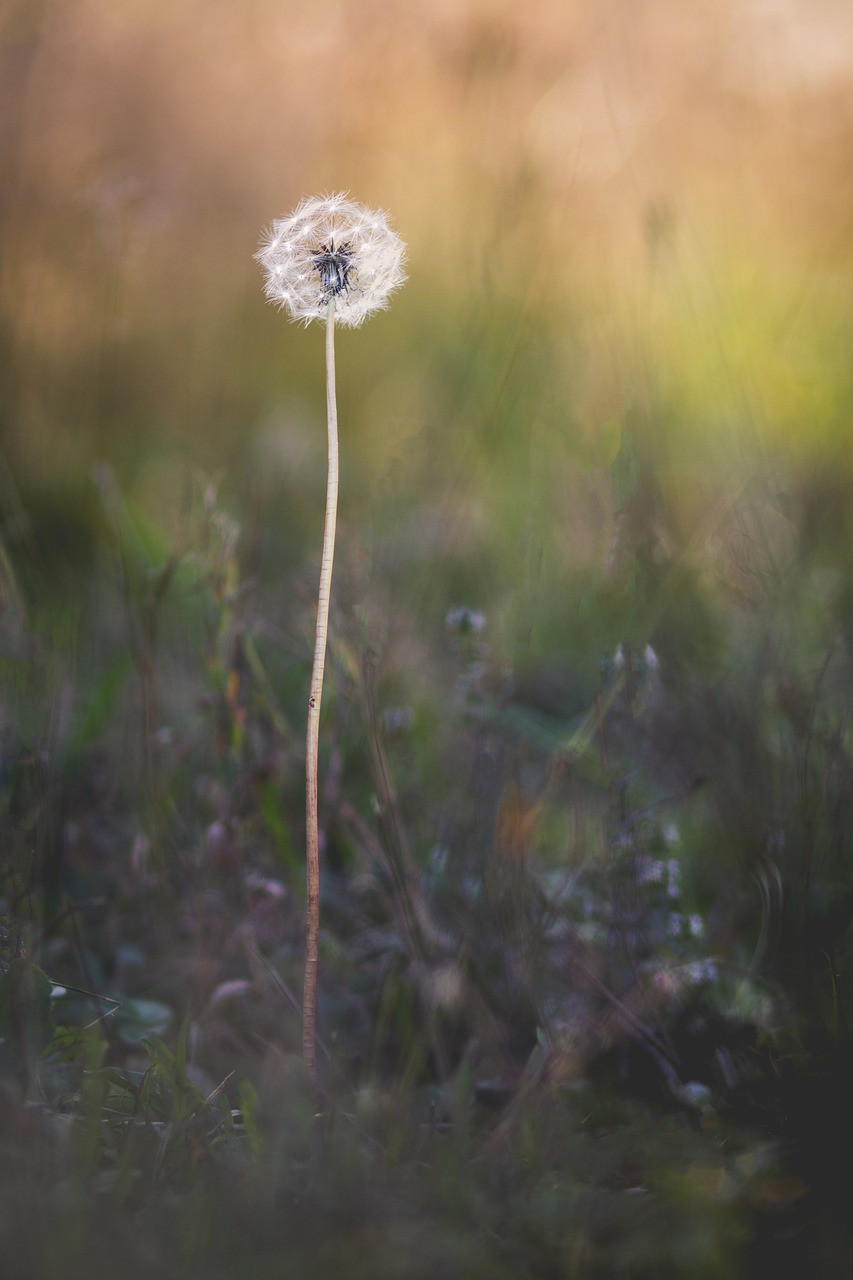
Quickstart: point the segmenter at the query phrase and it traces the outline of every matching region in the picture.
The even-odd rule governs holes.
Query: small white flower
[[[334,300],[335,323],[349,327],[358,327],[368,315],[387,306],[389,295],[407,279],[403,270],[405,243],[390,228],[385,214],[348,200],[344,193],[303,200],[291,216],[273,222],[256,257],[266,271],[265,295],[289,312],[292,318],[307,323],[314,319],[325,320],[329,302]]]
[[[695,984],[706,983],[715,983],[718,978],[718,970],[714,961],[710,959],[690,962],[685,968],[686,974],[689,981]]]
[[[445,625],[449,630],[464,633],[472,632],[476,634],[482,632],[486,626],[486,618],[484,613],[461,606],[448,610],[445,620]]]
[[[404,732],[411,728],[414,718],[412,707],[389,707],[384,710],[383,717],[385,728],[390,733],[397,733]]]
[[[698,938],[704,936],[704,922],[700,914],[691,914],[688,919],[688,926],[691,937]]]
[[[640,861],[638,871],[638,881],[640,884],[651,883],[662,883],[665,871],[663,860],[653,860],[645,855]]]

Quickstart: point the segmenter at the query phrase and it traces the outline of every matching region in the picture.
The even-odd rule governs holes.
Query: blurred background
[[[266,305],[256,253],[264,227],[309,195],[339,191],[385,211],[408,246],[408,282],[385,312],[337,338],[342,485],[321,752],[323,905],[320,1017],[323,1069],[380,1139],[351,1165],[353,1204],[374,1184],[376,1151],[409,1152],[421,1178],[425,1142],[452,1131],[459,1172],[446,1178],[447,1223],[481,1175],[481,1239],[554,1249],[536,1274],[606,1274],[610,1235],[645,1223],[650,1258],[671,1242],[646,1203],[684,1224],[705,1270],[683,1260],[638,1274],[734,1275],[727,1252],[715,1253],[720,1212],[745,1215],[729,1245],[735,1252],[761,1215],[781,1269],[794,1231],[836,1194],[827,1142],[842,1165],[849,1149],[853,949],[853,449],[853,7],[845,0],[98,0],[0,0],[0,846],[0,1108],[14,1083],[26,1103],[38,1068],[48,1111],[76,1090],[95,1126],[79,1166],[124,1207],[136,1172],[100,1184],[100,1112],[138,1116],[142,1075],[164,1086],[151,1116],[179,1115],[152,1166],[196,1170],[215,1086],[237,1069],[246,1134],[256,1105],[283,1119],[293,1151],[269,1173],[298,1221],[315,1106],[282,1108],[298,1055],[303,916],[304,724],[327,476],[323,336]],[[631,1089],[682,1120],[680,1157],[657,1122],[623,1107]],[[4,1167],[43,1150],[19,1109]],[[545,1105],[534,1141],[521,1122],[561,1084],[561,1138]],[[198,1146],[183,1146],[184,1100],[196,1088]],[[826,1248],[847,1231],[848,1201],[838,1197]],[[114,1270],[110,1244],[97,1201],[91,1235]],[[603,1227],[584,1206],[599,1162]],[[21,1190],[21,1224],[45,1185],[41,1172]],[[109,1169],[138,1159],[120,1135]],[[569,1213],[579,1245],[571,1263],[561,1231]],[[395,1156],[387,1160],[389,1196],[402,1187]]]
[[[380,700],[403,708],[423,734],[411,774],[436,787],[426,761],[460,664],[445,628],[449,610],[470,609],[486,628],[478,680],[551,749],[592,706],[620,645],[654,653],[666,689],[715,741],[695,693],[735,680],[735,702],[774,673],[789,702],[810,702],[848,652],[831,648],[853,620],[851,277],[853,270],[853,11],[840,0],[631,0],[444,3],[248,0],[246,4],[5,0],[0,27],[0,514],[6,731],[27,741],[99,745],[109,733],[123,763],[140,756],[136,712],[146,716],[142,739],[183,726],[195,734],[210,679],[225,698],[247,634],[293,738],[295,843],[299,843],[298,751],[322,530],[326,443],[322,332],[294,325],[264,301],[256,251],[263,228],[311,193],[341,190],[388,213],[409,247],[409,281],[387,312],[337,339],[343,474],[333,620],[342,681],[367,651],[379,662]]]
[[[378,655],[390,699],[431,725],[456,676],[444,626],[449,610],[470,609],[488,629],[484,680],[535,732],[557,720],[551,747],[593,703],[620,644],[651,652],[675,698],[735,677],[752,688],[772,671],[807,704],[853,614],[850,418],[852,398],[850,275],[853,270],[853,11],[839,0],[647,0],[434,3],[252,0],[244,4],[6,0],[0,27],[0,369],[0,492],[6,729],[27,738],[101,742],[113,703],[134,686],[120,655],[132,649],[149,736],[197,714],[201,653],[225,684],[246,633],[261,645],[273,694],[293,701],[293,743],[299,742],[322,522],[326,454],[322,337],[265,305],[255,253],[263,227],[311,193],[339,190],[387,211],[409,247],[409,281],[389,311],[337,339],[343,474],[334,624],[343,671],[367,651]],[[155,707],[147,684],[156,640],[165,653]],[[212,581],[214,618],[192,603]],[[137,743],[129,721],[118,721],[117,741]]]
[[[455,601],[515,609],[533,591],[552,609],[574,569],[606,554],[611,543],[615,460],[654,472],[657,535],[709,556],[726,577],[727,521],[754,471],[788,493],[791,473],[836,489],[848,460],[853,15],[843,0],[648,0],[447,3],[250,0],[245,4],[5,0],[0,21],[2,206],[0,491],[7,570],[65,576],[94,552],[102,512],[92,467],[108,465],[123,493],[162,531],[179,522],[189,473],[227,471],[227,497],[283,571],[319,540],[324,463],[322,340],[265,306],[254,254],[262,227],[312,192],[339,190],[386,210],[409,246],[410,282],[389,313],[339,341],[345,547],[395,543],[383,580],[414,575],[433,606]],[[845,502],[833,514],[849,533]]]

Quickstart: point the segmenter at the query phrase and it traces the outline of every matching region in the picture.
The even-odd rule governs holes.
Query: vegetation
[[[850,741],[846,710],[851,692],[843,568],[816,568],[802,527],[789,520],[785,565],[762,536],[781,499],[754,489],[736,510],[739,587],[705,589],[700,575],[647,556],[650,537],[638,468],[619,452],[612,471],[632,474],[613,519],[620,568],[589,577],[573,594],[584,630],[602,636],[627,609],[655,640],[595,649],[597,670],[561,654],[516,673],[496,654],[485,614],[459,606],[426,627],[400,603],[380,649],[340,611],[332,633],[332,691],[323,734],[324,907],[319,1028],[324,1105],[317,1115],[299,1057],[304,894],[300,717],[309,644],[290,649],[258,583],[247,582],[237,529],[210,484],[198,488],[183,523],[183,544],[165,555],[106,477],[116,570],[103,569],[71,639],[67,611],[18,620],[6,643],[2,1024],[5,1249],[26,1274],[93,1274],[121,1259],[124,1271],[266,1275],[279,1266],[385,1275],[748,1274],[751,1259],[837,1259],[846,1227],[831,1194],[849,1107]]]
[[[849,1276],[853,1246],[843,1170],[851,1133],[853,554],[846,88],[797,77],[799,41],[761,43],[767,79],[748,76],[747,49],[699,5],[612,5],[613,28],[554,6],[328,6],[167,4],[117,7],[13,4],[0,25],[0,149],[9,175],[0,207],[0,1239],[4,1276],[53,1280],[106,1276],[474,1278]],[[305,904],[305,719],[315,622],[325,470],[322,344],[263,306],[256,229],[311,191],[340,190],[389,209],[409,248],[407,289],[359,335],[338,335],[342,498],[319,745],[321,896],[316,1096],[301,1059]]]

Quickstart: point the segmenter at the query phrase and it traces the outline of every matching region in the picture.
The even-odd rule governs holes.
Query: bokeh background
[[[309,193],[339,190],[385,210],[409,247],[409,281],[388,311],[337,340],[343,470],[329,698],[368,652],[377,657],[381,705],[402,708],[420,735],[414,755],[400,757],[424,851],[438,836],[431,810],[455,733],[449,711],[459,662],[446,633],[447,612],[464,607],[484,617],[483,686],[553,749],[593,705],[619,646],[654,653],[678,723],[698,726],[691,746],[740,776],[749,741],[718,749],[707,691],[725,687],[754,728],[753,690],[764,688],[773,706],[837,696],[847,670],[846,628],[853,622],[851,275],[853,268],[853,12],[835,0],[466,3],[249,1],[245,4],[6,2],[1,27],[0,491],[6,731],[17,741],[113,750],[113,761],[144,768],[145,742],[160,731],[205,741],[211,679],[227,703],[232,672],[254,662],[290,733],[281,822],[300,846],[299,746],[321,540],[326,446],[322,332],[294,325],[264,301],[256,252],[263,228]],[[762,799],[745,783],[740,809],[756,808],[746,844],[780,812],[776,780]],[[488,807],[479,815],[485,841],[496,819]]]
[[[352,1275],[647,1275],[815,1274],[814,1257],[853,1256],[846,1185],[833,1175],[850,1157],[853,1003],[853,449],[853,5],[841,0],[0,0],[0,1166],[6,1169],[3,1257],[31,1259],[28,1275],[140,1274],[278,1275],[283,1255]],[[266,305],[255,254],[264,227],[309,195],[340,190],[387,213],[408,246],[408,282],[385,312],[337,338],[342,486],[321,750],[323,909],[320,1015],[324,1084],[344,1102],[325,1132],[299,1073],[304,884],[304,723],[327,474],[323,336]]]
[[[337,339],[343,473],[334,627],[343,671],[370,650],[382,665],[385,699],[433,728],[454,682],[444,620],[462,606],[488,622],[488,683],[522,710],[557,721],[556,740],[592,705],[619,645],[651,649],[683,719],[697,683],[791,681],[808,702],[853,611],[850,481],[853,68],[853,15],[844,2],[630,3],[272,3],[27,3],[4,5],[2,27],[0,354],[0,489],[7,729],[27,740],[101,739],[111,723],[118,760],[144,754],[130,720],[111,720],[109,707],[141,699],[149,734],[194,724],[212,663],[226,687],[235,634],[252,636],[299,739],[322,523],[326,450],[322,333],[294,325],[264,302],[255,253],[263,227],[311,192],[340,190],[387,211],[409,246],[409,281],[389,311]],[[204,557],[222,577],[217,622],[195,605]],[[298,846],[301,803],[296,786],[284,806]],[[156,700],[146,683],[157,643],[163,656]],[[36,634],[59,659],[29,667]]]
[[[54,574],[90,555],[100,519],[93,465],[108,463],[125,495],[162,529],[179,520],[187,472],[227,470],[229,498],[285,569],[318,534],[324,449],[321,339],[265,307],[254,253],[262,227],[312,192],[339,189],[387,210],[409,246],[410,282],[389,313],[339,342],[344,459],[344,546],[394,534],[394,574],[417,577],[422,589],[478,606],[538,591],[544,604],[565,592],[568,571],[608,551],[614,461],[631,453],[652,461],[662,535],[710,555],[754,468],[787,491],[792,470],[838,492],[838,465],[847,467],[853,16],[842,1],[628,2],[315,3],[79,3],[6,0],[2,18],[2,502],[9,569],[31,559]],[[846,502],[833,513],[847,532]]]

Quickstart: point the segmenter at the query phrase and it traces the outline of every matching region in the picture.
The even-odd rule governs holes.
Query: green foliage
[[[583,353],[517,318],[506,301],[491,314],[465,315],[435,360],[451,431],[445,448],[410,441],[376,491],[368,531],[355,496],[343,520],[322,747],[323,898],[319,1043],[323,1101],[318,1109],[299,1064],[304,892],[304,714],[317,557],[301,560],[303,500],[292,485],[275,509],[254,506],[239,476],[174,485],[175,511],[99,472],[103,510],[73,599],[46,596],[27,616],[28,573],[3,562],[19,630],[0,664],[6,720],[0,763],[0,831],[3,835],[0,1080],[6,1196],[5,1249],[47,1277],[105,1273],[265,1276],[282,1272],[384,1276],[748,1275],[755,1258],[853,1256],[819,1153],[841,1154],[849,1107],[853,750],[848,469],[842,459],[801,472],[739,440],[738,466],[702,424],[691,445],[679,436],[680,416],[697,398],[689,370],[593,431],[582,404],[570,415],[550,391]]]
[[[512,671],[506,665],[506,631],[469,608],[421,635],[403,607],[375,644],[376,606],[339,618],[324,739],[327,791],[320,1046],[326,1105],[317,1114],[298,1061],[303,896],[300,663],[269,643],[263,588],[246,584],[236,524],[221,515],[213,486],[197,486],[196,549],[146,543],[122,590],[139,645],[88,675],[63,749],[18,753],[6,784],[4,820],[12,848],[24,849],[24,832],[61,830],[63,852],[50,931],[39,905],[37,864],[6,873],[0,1036],[12,1121],[6,1155],[27,1171],[12,1200],[26,1207],[34,1185],[53,1187],[43,1205],[49,1243],[6,1232],[43,1275],[98,1274],[120,1256],[129,1275],[178,1264],[182,1274],[267,1276],[285,1252],[295,1267],[394,1277],[541,1274],[564,1276],[737,1275],[758,1239],[777,1257],[787,1232],[806,1258],[837,1228],[804,1205],[821,1181],[808,1129],[828,1122],[808,1104],[812,1071],[839,1107],[850,1010],[849,697],[853,684],[845,643],[846,571],[801,566],[791,542],[782,561],[753,533],[774,518],[774,499],[756,489],[726,517],[752,539],[710,563],[674,551],[655,489],[655,462],[625,430],[611,466],[616,554],[610,571],[578,569],[568,603],[543,604]],[[130,726],[151,736],[144,752],[102,754]],[[44,1126],[25,1147],[13,1135],[36,1098]],[[34,759],[54,788],[42,792],[28,773]],[[435,667],[407,654],[435,651]],[[170,688],[170,663],[186,673]]]

